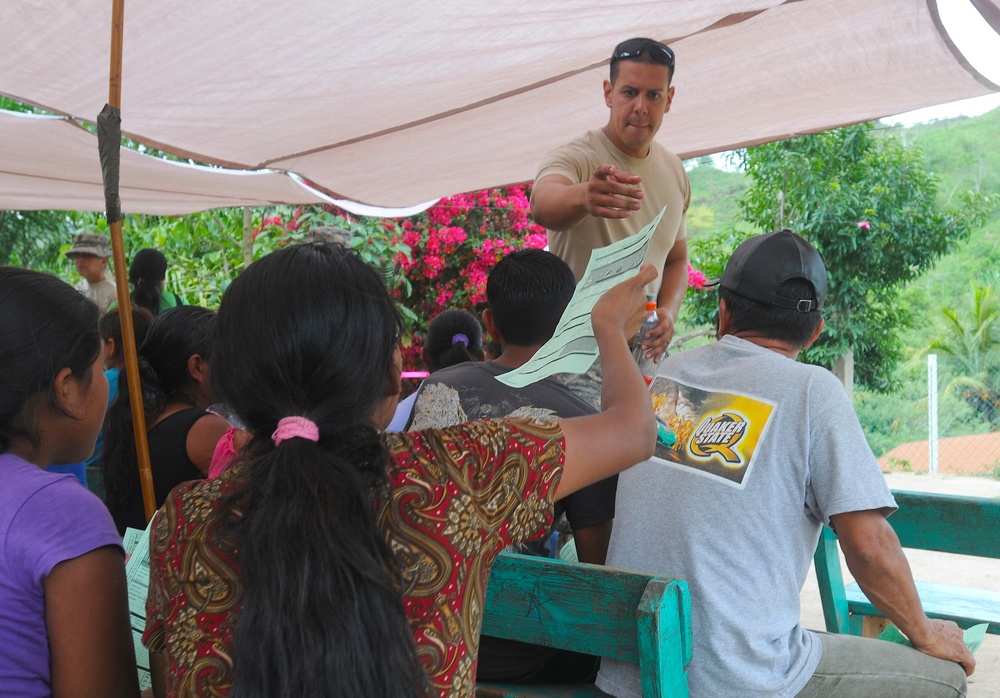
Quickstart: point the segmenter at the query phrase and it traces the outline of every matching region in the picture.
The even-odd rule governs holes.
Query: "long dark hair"
[[[101,316],[98,327],[101,339],[105,342],[113,339],[114,345],[114,353],[106,355],[105,364],[111,363],[115,366],[124,365],[125,359],[121,317],[119,308],[115,307]],[[132,306],[133,331],[137,347],[141,346],[152,320],[152,315],[144,308]]]
[[[216,355],[212,373],[214,390],[253,434],[243,456],[242,487],[228,503],[238,538],[245,596],[234,639],[234,695],[249,698],[292,695],[390,697],[409,698],[426,694],[426,678],[416,658],[415,646],[402,604],[398,570],[388,544],[376,525],[372,497],[387,485],[385,446],[370,420],[384,396],[401,322],[382,278],[351,251],[335,245],[318,243],[285,247],[257,261],[240,274],[225,293],[217,316]],[[270,439],[280,418],[301,415],[318,425],[319,442],[293,438],[276,447]]]
[[[482,328],[477,318],[466,310],[450,309],[437,314],[429,323],[424,346],[424,354],[428,369],[433,372],[457,364],[475,361],[481,361],[483,357]]]
[[[154,318],[138,351],[145,417],[148,429],[169,403],[178,402],[194,403],[190,393],[194,385],[188,369],[188,358],[197,354],[208,360],[212,355],[211,332],[214,312],[198,306],[179,306],[165,311]],[[129,501],[129,493],[139,487],[138,463],[130,398],[126,371],[120,371],[118,395],[110,407],[104,423],[105,449],[100,464],[106,495],[105,503],[117,522]]]
[[[68,285],[53,276],[21,268],[0,267],[0,327],[3,331],[0,344],[0,453],[6,453],[17,439],[24,439],[34,448],[38,448],[37,412],[45,399],[50,407],[62,413],[53,393],[55,376],[67,366],[77,378],[85,379],[101,350],[97,327],[99,312],[97,305]]]
[[[159,313],[162,293],[162,286],[167,267],[167,261],[164,255],[156,249],[150,248],[143,248],[136,253],[129,269],[129,280],[133,287],[131,298],[133,305],[147,309],[154,317]]]

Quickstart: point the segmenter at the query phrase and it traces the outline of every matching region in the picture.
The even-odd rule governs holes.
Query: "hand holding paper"
[[[594,250],[587,268],[557,326],[552,338],[541,347],[531,359],[519,368],[497,377],[500,382],[512,387],[523,387],[556,373],[585,373],[593,364],[599,353],[591,321],[591,312],[602,295],[616,285],[636,275],[645,257],[649,241],[665,211],[665,206],[656,217],[637,234],[608,246]]]

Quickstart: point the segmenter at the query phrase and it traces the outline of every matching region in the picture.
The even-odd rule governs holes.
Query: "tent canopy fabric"
[[[664,0],[623,4],[573,0],[412,3],[399,0],[276,3],[260,0],[174,1],[167,11],[159,2],[125,2],[122,131],[141,143],[212,165],[243,169],[272,168],[296,173],[333,196],[381,206],[407,206],[459,192],[529,180],[545,151],[607,121],[602,89],[612,48],[626,37],[647,36],[668,42],[677,53],[676,95],[657,139],[684,158],[722,151],[1000,91],[964,59],[942,27],[936,0]],[[96,1],[16,0],[0,7],[0,94],[84,121],[93,121],[106,100],[111,16],[110,3]],[[202,197],[230,200],[234,192],[224,183],[195,187]],[[58,163],[63,149],[59,141],[40,136],[46,162]],[[987,20],[1000,17],[1000,0],[972,0]],[[146,204],[122,191],[124,211],[138,211]],[[9,207],[5,179],[0,180],[0,207]],[[0,125],[3,148],[10,142],[6,125]],[[131,186],[123,165],[122,187]]]
[[[100,161],[97,155],[97,137],[74,122],[63,118],[14,113],[0,110],[0,131],[4,144],[0,151],[0,208],[21,210],[50,209],[101,212],[105,207]],[[126,212],[160,215],[175,215],[214,208],[289,203],[330,203],[330,199],[305,187],[283,172],[251,172],[222,170],[170,161],[122,147],[120,196]]]

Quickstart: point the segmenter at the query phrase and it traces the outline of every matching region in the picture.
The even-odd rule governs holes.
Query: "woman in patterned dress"
[[[252,264],[227,289],[217,316],[212,386],[246,427],[251,438],[235,461],[218,479],[178,486],[154,521],[145,643],[150,650],[156,695],[321,696],[472,696],[486,584],[493,559],[506,546],[547,532],[554,500],[650,456],[655,440],[655,424],[646,388],[625,342],[641,322],[645,284],[656,274],[651,266],[609,292],[594,308],[592,322],[604,363],[604,413],[552,423],[523,420],[489,420],[432,431],[384,435],[400,393],[399,317],[382,278],[351,251],[333,245],[309,244],[284,248]]]

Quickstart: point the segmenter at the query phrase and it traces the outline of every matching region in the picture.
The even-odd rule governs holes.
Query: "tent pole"
[[[138,362],[122,230],[120,206],[108,206],[107,212],[114,262],[127,379],[132,411],[140,478],[146,519],[150,520],[156,510]],[[113,7],[108,105],[116,111],[120,111],[122,66],[124,0],[113,0]],[[112,177],[114,183],[108,182],[108,169],[102,161],[105,178],[105,189],[112,183],[114,201],[118,201],[118,168],[116,163]],[[120,159],[120,126],[116,142],[109,143],[106,152],[114,152]]]

